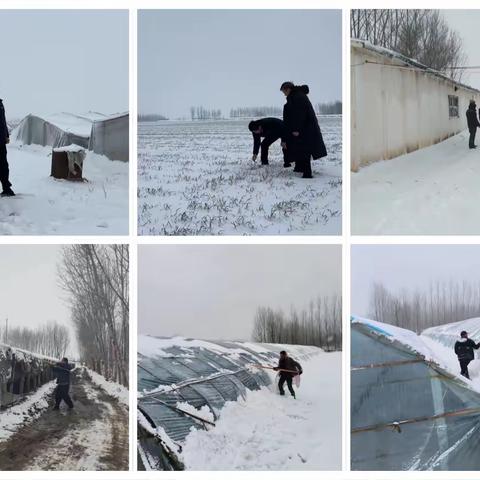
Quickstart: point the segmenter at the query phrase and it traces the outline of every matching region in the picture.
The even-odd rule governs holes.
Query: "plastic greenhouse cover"
[[[376,322],[355,319],[352,323],[351,421],[352,433],[351,448],[352,470],[478,470],[480,463],[479,451],[480,445],[480,395],[420,353],[419,343],[416,334]],[[414,346],[407,343],[412,338]]]
[[[210,342],[180,338],[159,338],[139,335],[138,375],[138,409],[153,429],[160,429],[177,447],[177,454],[181,449],[181,445],[192,428],[206,428],[213,424],[226,401],[233,401],[245,396],[246,390],[256,390],[271,383],[271,377],[263,370],[252,367],[257,364],[275,366],[278,361],[278,352],[285,349],[295,358],[304,359],[319,353],[321,349],[314,347],[303,347],[231,342]],[[158,444],[152,444],[150,437],[145,437],[140,440],[139,450],[141,458],[145,461],[164,464],[168,459],[164,451],[161,462],[158,456]]]
[[[113,160],[129,161],[129,116],[127,112],[122,114],[108,117],[94,122],[91,129],[89,144],[89,149],[99,154],[104,155]]]

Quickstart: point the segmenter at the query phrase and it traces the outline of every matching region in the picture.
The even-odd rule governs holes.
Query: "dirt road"
[[[75,406],[71,411],[63,404],[59,412],[53,410],[54,398],[49,398],[49,408],[35,420],[19,429],[14,435],[0,444],[0,471],[21,470],[128,470],[129,461],[128,454],[128,412],[126,407],[110,396],[92,382],[86,370],[81,369],[74,372],[70,394]]]

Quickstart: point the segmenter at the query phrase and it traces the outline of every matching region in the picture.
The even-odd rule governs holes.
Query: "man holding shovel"
[[[286,395],[283,387],[285,382],[287,383],[287,386],[293,398],[296,398],[292,383],[293,378],[297,375],[301,375],[303,372],[301,365],[296,361],[290,357],[288,355],[286,351],[281,351],[278,366],[273,368],[275,371],[279,371],[279,380],[278,385],[281,396]]]

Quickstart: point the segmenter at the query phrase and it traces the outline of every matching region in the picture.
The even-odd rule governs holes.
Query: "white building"
[[[351,40],[351,170],[356,171],[361,167],[377,161],[389,159],[442,141],[467,128],[465,112],[471,99],[475,99],[479,104],[480,91],[457,82],[415,61],[390,50],[372,45],[367,41]]]

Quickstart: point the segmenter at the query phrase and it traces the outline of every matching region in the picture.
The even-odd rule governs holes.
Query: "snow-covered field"
[[[190,122],[167,121],[139,124],[138,157],[138,226],[140,235],[223,235],[286,234],[341,234],[341,197],[342,121],[340,116],[323,116],[319,120],[329,155],[326,159],[312,162],[314,179],[302,179],[299,174],[283,167],[283,159],[279,142],[270,147],[269,165],[265,167],[251,161],[253,141],[245,120]]]
[[[480,234],[480,189],[478,183],[480,176],[480,149],[468,150],[468,132],[465,131],[441,143],[390,160],[377,162],[351,175],[352,234],[361,235],[418,235]]]
[[[265,387],[258,391],[249,391],[245,400],[227,403],[222,410],[215,427],[209,430],[195,430],[187,437],[183,452],[183,458],[187,469],[192,470],[336,470],[341,470],[341,404],[341,353],[322,353],[301,364],[304,370],[296,401],[288,393],[282,398],[276,391],[276,383],[269,388]]]
[[[10,198],[0,198],[0,235],[128,235],[128,163],[110,160],[103,156],[88,152],[84,164],[83,175],[87,182],[73,182],[51,178],[51,148],[13,143],[7,146],[12,188],[19,196]]]

